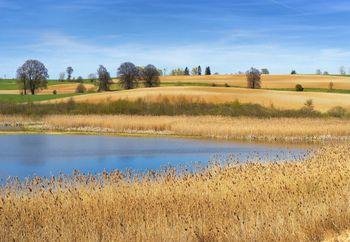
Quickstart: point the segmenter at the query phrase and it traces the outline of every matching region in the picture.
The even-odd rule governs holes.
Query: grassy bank
[[[244,140],[255,141],[253,140],[270,141],[315,141],[346,140],[350,140],[350,120],[346,119],[328,118],[264,118],[266,119],[242,117],[237,118],[213,116],[159,116],[117,115],[50,115],[42,117],[35,117],[17,116],[0,116],[0,126],[6,127],[8,131],[12,129],[22,130],[53,131],[92,133],[138,134],[159,135],[189,136],[193,137]]]
[[[350,162],[350,146],[339,146],[325,148],[305,161],[280,163],[233,165],[223,168],[213,167],[199,173],[179,176],[172,171],[161,174],[150,173],[137,180],[132,180],[128,174],[122,174],[117,171],[94,176],[76,173],[73,177],[54,177],[47,179],[36,179],[20,184],[14,181],[5,188],[1,188],[0,212],[0,241],[20,240],[39,241],[57,240],[72,241],[94,240],[99,241],[227,241],[317,241],[349,228],[350,224]]]

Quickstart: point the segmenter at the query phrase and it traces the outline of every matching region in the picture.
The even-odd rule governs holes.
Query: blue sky
[[[213,72],[226,73],[233,73],[246,70],[252,66],[259,68],[268,67],[272,73],[289,73],[293,68],[302,73],[313,73],[319,68],[336,74],[341,66],[350,67],[350,0],[248,0],[244,1],[232,0],[215,1],[211,0],[111,0],[0,0],[0,76],[14,77],[17,68],[27,59],[37,59],[43,62],[49,70],[50,77],[54,78],[70,64],[75,69],[74,76],[85,76],[96,71],[99,64],[105,65],[114,77],[120,62],[131,61],[138,65],[153,64],[160,68],[192,67],[198,65],[205,66],[210,65]]]

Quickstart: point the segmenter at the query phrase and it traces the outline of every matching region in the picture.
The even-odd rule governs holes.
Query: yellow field
[[[171,171],[165,174],[150,173],[137,180],[130,180],[118,171],[109,174],[105,173],[100,177],[87,176],[77,173],[72,179],[53,177],[47,180],[35,179],[21,186],[16,183],[6,188],[0,188],[1,197],[0,202],[0,241],[7,241],[227,241],[320,241],[325,238],[329,238],[348,229],[350,225],[350,146],[337,145],[323,149],[305,161],[295,162],[238,165],[233,164],[225,168],[214,167],[199,173],[178,177]]]
[[[25,124],[28,127],[50,130],[113,133],[136,134],[167,135],[190,136],[206,138],[232,139],[247,140],[282,141],[312,141],[337,140],[349,140],[350,136],[350,120],[344,119],[296,118],[273,118],[269,119],[249,118],[235,118],[211,116],[199,116],[195,117],[179,116],[174,117],[168,116],[139,116],[117,115],[53,115],[49,116],[32,118],[21,116],[0,116],[0,124],[7,124],[13,126],[19,123]]]
[[[316,110],[323,111],[327,111],[336,106],[341,106],[347,109],[350,109],[350,99],[348,94],[327,93],[305,92],[279,91],[238,88],[211,87],[170,87],[148,88],[142,88],[130,90],[113,92],[99,93],[73,97],[73,100],[80,102],[89,102],[94,103],[112,101],[122,99],[135,100],[139,98],[143,98],[152,101],[158,101],[165,97],[176,100],[180,97],[192,100],[197,100],[212,103],[218,103],[233,102],[237,100],[243,103],[257,103],[268,107],[272,105],[277,108],[288,109],[298,109],[304,106],[304,103],[309,99],[313,100]],[[66,98],[62,99],[58,99],[44,102],[54,102],[67,101],[71,98]]]
[[[262,88],[295,88],[295,84],[301,84],[305,88],[328,88],[329,82],[333,81],[334,85],[333,89],[350,89],[350,77],[337,76],[317,75],[262,75]],[[224,84],[226,83],[233,86],[247,87],[246,79],[246,75],[212,75],[210,76],[161,76],[161,82],[186,82],[207,83]]]
[[[76,89],[79,84],[77,83],[74,83],[70,84],[66,84],[52,85],[47,87],[49,88],[40,91],[39,94],[52,94],[53,90],[55,90],[60,94],[64,94],[75,93]],[[93,89],[96,87],[92,84],[84,84],[87,90],[92,89]]]

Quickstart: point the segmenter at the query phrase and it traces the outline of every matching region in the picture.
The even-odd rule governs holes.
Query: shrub
[[[304,104],[304,109],[308,111],[313,111],[314,110],[314,106],[313,101],[312,99],[308,99]]]
[[[216,83],[212,83],[211,85],[212,87],[216,87],[217,86]]]
[[[334,84],[331,80],[331,83],[330,81],[328,87],[330,92],[334,91],[333,90]]]
[[[301,84],[297,84],[295,87],[295,89],[297,92],[301,92],[305,90],[304,89]]]
[[[227,83],[225,83],[225,87],[229,87],[231,86]]]
[[[86,91],[86,87],[81,83],[79,84],[78,85],[76,89],[76,93],[84,93]]]
[[[56,95],[57,95],[57,90],[53,90],[53,94]]]
[[[83,83],[83,78],[80,76],[78,76],[76,80],[76,82]]]
[[[92,87],[88,89],[87,92],[92,93],[96,92],[95,91],[95,87]]]
[[[338,106],[337,106],[333,108],[328,111],[327,113],[329,116],[336,117],[340,118],[345,116],[347,112],[345,108]]]

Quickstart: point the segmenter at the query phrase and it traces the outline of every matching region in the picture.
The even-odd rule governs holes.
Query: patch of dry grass
[[[306,92],[281,91],[238,88],[208,87],[160,87],[158,88],[142,88],[130,90],[102,93],[96,93],[73,97],[73,100],[77,102],[94,103],[103,102],[107,102],[124,99],[133,101],[141,98],[148,101],[158,102],[165,98],[172,100],[183,99],[193,101],[198,101],[210,103],[225,103],[237,101],[237,100],[242,103],[254,103],[269,107],[272,105],[277,108],[286,109],[298,109],[302,108],[307,100],[312,99],[316,110],[321,111],[327,111],[336,106],[341,106],[347,109],[350,109],[350,99],[348,94],[328,93]],[[71,98],[64,98],[48,101],[44,101],[43,103],[67,102]]]
[[[133,180],[117,171],[109,174],[105,173],[100,176],[86,176],[78,173],[72,178],[53,177],[47,180],[38,178],[23,184],[16,182],[1,190],[0,211],[0,241],[7,241],[132,241],[318,241],[349,228],[350,224],[350,146],[338,145],[322,149],[309,159],[299,162],[271,163],[265,164],[254,163],[242,165],[232,164],[225,168],[213,167],[199,173],[178,176],[172,171],[162,174],[150,173],[139,179]]]
[[[184,136],[192,136],[209,138],[230,139],[256,140],[303,141],[317,141],[335,139],[344,139],[348,140],[350,136],[350,120],[346,119],[326,118],[269,118],[265,119],[240,117],[236,118],[213,116],[140,116],[118,115],[53,115],[49,116],[33,118],[21,116],[0,116],[0,123],[7,123],[11,126],[17,123],[41,123],[35,128],[42,128],[54,130],[69,130],[126,133],[170,134]]]

